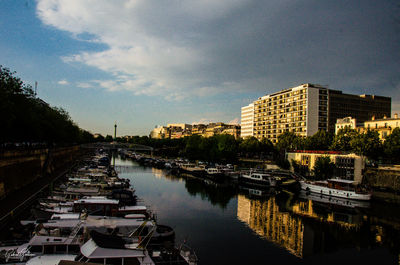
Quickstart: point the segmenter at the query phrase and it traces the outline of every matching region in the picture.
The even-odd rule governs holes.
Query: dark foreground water
[[[175,230],[177,243],[186,241],[196,252],[200,264],[351,264],[399,264],[400,242],[400,210],[397,206],[381,204],[361,205],[357,207],[346,207],[320,201],[324,199],[316,197],[311,200],[286,191],[261,191],[246,187],[240,187],[232,183],[222,185],[187,176],[174,176],[163,170],[140,166],[136,162],[116,158],[115,164],[120,176],[131,180],[137,194],[147,206],[157,213],[158,222],[172,226]]]

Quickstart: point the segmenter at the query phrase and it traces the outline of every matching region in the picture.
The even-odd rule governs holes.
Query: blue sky
[[[392,112],[400,112],[400,6],[397,1],[303,1],[281,0],[259,1],[242,0],[196,1],[168,0],[164,1],[142,0],[24,0],[0,0],[0,64],[11,69],[28,84],[38,83],[38,95],[52,105],[64,108],[79,126],[94,133],[112,134],[114,122],[118,122],[118,135],[148,135],[153,126],[176,122],[207,122],[211,121],[240,122],[240,108],[263,95],[307,82],[322,84],[348,93],[392,96]]]

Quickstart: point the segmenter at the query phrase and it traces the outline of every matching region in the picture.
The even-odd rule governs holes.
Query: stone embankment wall
[[[72,163],[77,155],[79,154],[80,148],[79,146],[73,146],[71,147],[67,147],[47,149],[27,150],[13,150],[0,152],[0,198],[4,198],[8,194],[21,188],[33,182],[43,176],[49,175],[65,166]]]
[[[363,184],[367,185],[373,189],[373,197],[376,199],[385,201],[389,202],[400,203],[400,167],[393,166],[391,167],[368,168],[364,171],[363,178]]]

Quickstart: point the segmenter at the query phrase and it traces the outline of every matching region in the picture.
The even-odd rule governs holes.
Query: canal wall
[[[9,194],[13,193],[45,176],[50,176],[55,172],[72,163],[80,152],[80,146],[72,146],[70,147],[65,147],[30,150],[8,150],[0,152],[0,199],[4,198]]]
[[[392,166],[390,167],[368,168],[364,170],[363,177],[363,184],[367,185],[373,189],[373,197],[378,200],[386,201],[387,202],[400,203],[400,166]]]

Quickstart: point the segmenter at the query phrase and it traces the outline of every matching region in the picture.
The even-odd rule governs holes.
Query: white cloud
[[[227,123],[230,124],[235,125],[240,124],[240,119],[238,118],[236,118],[232,120]]]
[[[192,125],[201,124],[207,124],[215,122],[211,120],[206,118],[201,118],[201,119],[195,122],[192,122]]]
[[[88,82],[79,82],[75,85],[78,87],[83,88],[92,88],[93,86],[94,85]]]
[[[57,82],[58,84],[63,85],[67,85],[70,83],[68,81],[64,79],[65,80],[61,80]]]
[[[165,1],[145,0],[37,0],[37,14],[43,23],[72,34],[76,39],[100,43],[108,47],[101,51],[82,51],[63,57],[64,62],[81,63],[107,72],[112,78],[101,80],[92,80],[93,84],[111,91],[127,90],[139,95],[161,96],[169,100],[180,100],[189,97],[206,97],[231,91],[256,90],[265,93],[267,88],[272,92],[304,82],[329,83],[333,89],[368,87],[375,89],[391,87],[388,83],[398,81],[398,50],[393,43],[400,43],[392,25],[371,23],[370,16],[386,23],[391,6],[382,2],[379,7],[367,1],[362,8],[353,8],[351,3],[345,8],[339,4],[330,4],[328,9],[323,1],[314,5],[306,1],[273,0],[269,1],[229,0],[195,0],[191,1],[171,0]],[[307,17],[304,13],[315,14]]]

